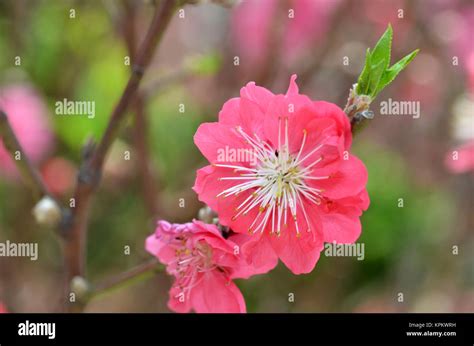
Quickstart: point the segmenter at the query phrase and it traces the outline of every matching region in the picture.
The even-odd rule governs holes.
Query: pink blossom
[[[294,274],[310,272],[314,268],[325,242],[351,243],[356,241],[361,231],[360,216],[370,203],[366,189],[367,170],[359,159],[349,153],[352,137],[349,122],[344,112],[334,104],[322,101],[312,101],[306,95],[300,95],[293,74],[287,94],[276,95],[252,82],[240,90],[240,98],[231,99],[224,104],[217,123],[205,123],[200,126],[194,138],[196,145],[211,164],[198,171],[194,189],[198,194],[200,200],[210,206],[219,216],[220,223],[231,228],[235,232],[251,235],[250,240],[241,245],[243,255],[249,264],[256,266],[275,265],[279,257]],[[232,149],[242,157],[221,158],[224,147]],[[241,156],[249,152],[253,154],[252,160]]]
[[[445,163],[448,169],[453,173],[464,173],[469,171],[474,172],[474,141],[470,141],[454,149],[456,153],[452,152],[448,153],[445,159]]]
[[[277,39],[282,44],[276,54],[281,55],[283,62],[291,62],[294,58],[299,56],[326,33],[329,16],[340,2],[336,0],[331,1],[323,0],[289,0],[287,6],[282,6],[284,2],[272,0],[260,0],[258,1],[243,1],[233,10],[232,23],[232,34],[238,50],[244,61],[244,66],[248,64],[254,67],[265,62],[272,48],[274,36],[277,35]],[[290,19],[290,9],[293,13]]]
[[[459,53],[461,62],[465,70],[467,82],[468,90],[470,93],[474,95],[474,51],[472,45],[472,28],[474,24],[474,9],[470,8],[469,10],[461,10],[462,15],[461,19],[462,27],[461,33],[456,43],[457,44],[454,51]]]
[[[70,161],[65,158],[61,157],[54,157],[49,159],[42,165],[41,170],[41,174],[46,185],[49,191],[54,195],[60,196],[72,191],[74,187],[76,175],[76,169],[74,164]]]
[[[19,141],[23,147],[30,160],[36,163],[43,159],[50,150],[53,143],[52,135],[47,117],[47,110],[45,105],[36,93],[29,87],[17,85],[13,85],[0,90],[0,107],[7,115],[10,123]],[[16,171],[15,165],[0,138],[0,173],[4,173],[8,176],[14,176]]]
[[[232,279],[237,278],[245,278],[258,272],[245,264],[239,256],[240,250],[239,245],[231,240],[223,237],[216,226],[198,221],[184,224],[171,224],[165,221],[160,221],[154,234],[148,237],[146,241],[146,250],[167,266],[167,272],[175,277],[170,293],[168,305],[171,310],[183,313],[193,310],[199,313],[245,313],[246,309],[244,298]]]

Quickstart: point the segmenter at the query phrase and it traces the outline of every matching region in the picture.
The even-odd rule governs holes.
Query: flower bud
[[[37,203],[33,210],[33,214],[38,224],[43,225],[52,226],[56,225],[59,221],[61,217],[61,210],[59,206],[54,199],[48,196],[45,196]]]
[[[215,221],[216,214],[215,213],[210,207],[206,206],[202,208],[201,208],[198,213],[198,219],[206,223],[210,223],[208,224],[214,223],[218,223],[213,221]]]
[[[78,300],[81,300],[87,296],[90,292],[90,285],[88,281],[84,278],[80,276],[76,276],[72,279],[71,284],[71,290],[76,296]]]

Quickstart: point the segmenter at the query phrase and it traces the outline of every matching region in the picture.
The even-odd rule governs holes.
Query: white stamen
[[[300,147],[295,156],[290,153],[289,144],[289,116],[278,117],[278,146],[276,150],[268,143],[260,139],[256,133],[249,135],[240,127],[236,127],[236,131],[242,138],[254,151],[257,162],[253,168],[243,166],[220,164],[214,164],[218,167],[234,169],[234,172],[243,172],[238,175],[218,178],[223,181],[236,181],[235,185],[220,192],[217,196],[227,197],[245,192],[250,193],[241,204],[235,209],[236,213],[231,219],[234,220],[242,215],[246,215],[257,207],[258,211],[248,227],[249,233],[263,232],[267,230],[272,234],[280,235],[282,226],[288,226],[288,214],[294,224],[297,236],[299,236],[302,223],[298,219],[298,215],[304,215],[304,222],[307,226],[307,231],[311,232],[311,225],[304,204],[312,204],[319,205],[323,198],[323,190],[308,185],[307,181],[329,180],[330,176],[314,176],[312,168],[323,160],[323,156],[313,161],[308,165],[303,165],[304,162],[323,147],[323,142],[305,154],[301,159],[308,135],[307,130],[303,130],[303,136]],[[284,135],[282,144],[282,131]]]

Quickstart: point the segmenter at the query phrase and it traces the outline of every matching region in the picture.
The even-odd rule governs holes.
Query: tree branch
[[[34,193],[38,199],[44,196],[51,196],[41,176],[37,170],[33,165],[26,154],[18,140],[8,120],[8,116],[0,109],[0,135],[3,140],[3,145],[10,154],[21,174],[27,183],[33,190]],[[20,160],[16,160],[15,157],[19,152],[20,156]]]
[[[157,45],[162,37],[166,28],[172,17],[177,3],[172,0],[165,0],[160,2],[160,6],[156,8],[153,18],[145,38],[138,52],[136,61],[133,65],[131,76],[117,105],[111,115],[109,123],[102,138],[97,147],[89,146],[85,153],[84,161],[80,169],[74,194],[75,207],[71,209],[71,216],[64,227],[65,246],[64,251],[67,269],[66,282],[66,294],[72,280],[75,276],[84,276],[85,258],[85,249],[89,211],[92,197],[99,183],[102,169],[108,150],[116,138],[121,125],[125,117],[127,108],[134,99],[136,92]],[[69,311],[81,311],[83,307],[71,305]]]
[[[135,113],[135,119],[133,131],[134,145],[137,152],[137,161],[139,170],[142,194],[144,199],[144,203],[147,209],[149,216],[155,217],[158,212],[158,205],[157,200],[158,194],[158,190],[152,168],[150,165],[148,143],[148,120],[146,110],[145,98],[142,90],[138,90],[135,97],[134,107]],[[136,19],[136,7],[134,3],[124,0],[123,3],[124,15],[122,16],[123,30],[122,34],[132,61],[133,63],[136,58],[136,44],[137,40]]]
[[[89,300],[105,294],[113,291],[127,286],[150,277],[157,273],[162,271],[164,267],[155,259],[151,260],[143,263],[127,271],[117,275],[104,280],[105,281],[100,282],[93,287]]]
[[[365,125],[366,121],[373,119],[374,113],[369,109],[370,105],[373,100],[369,96],[365,95],[357,95],[356,90],[357,83],[349,90],[349,95],[344,111],[348,117],[351,125],[351,130],[353,135],[358,131]]]

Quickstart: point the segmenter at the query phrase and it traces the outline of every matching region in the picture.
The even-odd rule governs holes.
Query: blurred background
[[[365,243],[365,259],[322,256],[312,274],[295,276],[281,264],[269,274],[238,281],[250,312],[474,312],[474,214],[473,210],[474,134],[474,5],[470,0],[262,0],[258,1],[199,1],[176,13],[144,78],[138,102],[129,109],[131,115],[107,161],[102,183],[94,201],[89,230],[87,265],[88,278],[93,282],[125,270],[150,258],[144,250],[145,237],[154,231],[156,220],[163,218],[172,222],[186,222],[196,216],[201,205],[192,189],[196,169],[207,164],[193,143],[193,136],[200,122],[215,121],[225,100],[239,95],[240,88],[252,80],[276,93],[285,93],[291,74],[297,73],[300,91],[315,100],[327,100],[344,108],[349,90],[361,71],[367,47],[372,47],[390,22],[394,30],[392,63],[419,47],[420,54],[371,105],[376,118],[354,138],[353,152],[365,162],[369,172],[370,209],[362,216],[363,231],[359,242]],[[67,203],[71,195],[83,145],[90,138],[99,139],[130,74],[127,59],[140,43],[153,12],[154,1],[56,1],[0,0],[0,104],[10,116],[18,137],[56,197]],[[35,263],[26,258],[0,257],[0,301],[12,312],[55,312],[63,287],[63,266],[59,239],[52,230],[36,227],[31,211],[36,201],[22,182],[0,141],[0,242],[38,242],[40,258]],[[171,279],[165,273],[90,302],[87,312],[168,312],[166,305]],[[380,115],[380,102],[388,100],[420,101],[421,117]],[[55,103],[64,99],[95,102],[95,117],[55,115]],[[295,302],[288,302],[288,294],[294,293]],[[130,151],[130,161],[123,158]],[[131,254],[123,253],[128,245]]]

